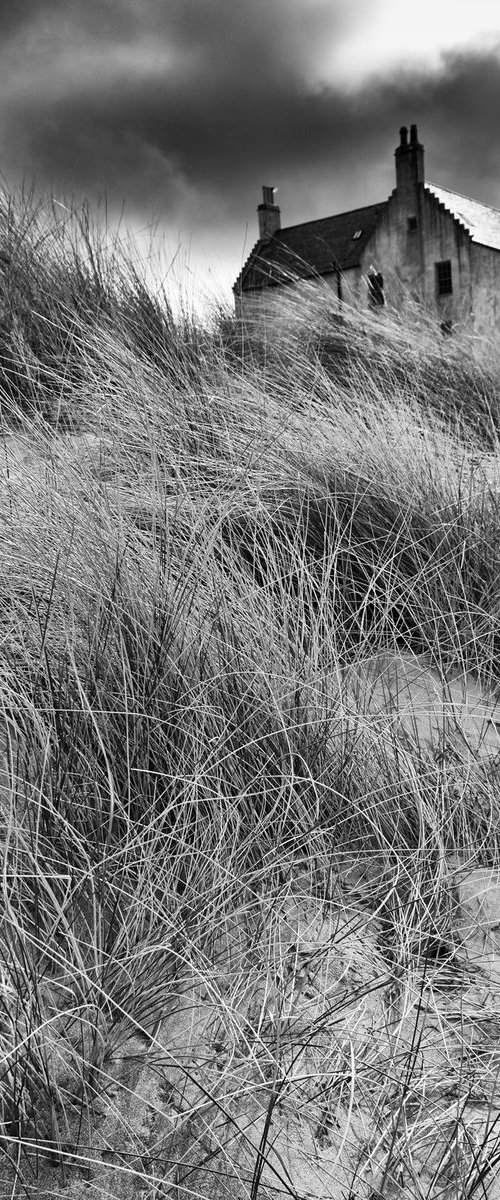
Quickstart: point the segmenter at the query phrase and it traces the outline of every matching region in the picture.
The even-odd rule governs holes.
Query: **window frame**
[[[368,290],[368,298],[370,307],[375,308],[385,307],[384,280],[383,273],[372,270],[367,274]]]
[[[448,296],[453,294],[453,285],[452,264],[451,260],[435,261],[435,272],[436,292],[437,296]]]

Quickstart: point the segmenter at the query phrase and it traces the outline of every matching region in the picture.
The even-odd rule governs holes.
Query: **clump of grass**
[[[3,774],[1,783],[2,919],[0,930],[1,1143],[7,1175],[25,1182],[52,1160],[66,1184],[72,1172],[107,1165],[110,1193],[125,1196],[131,1179],[162,1194],[305,1195],[308,1179],[294,1180],[275,1136],[283,1123],[316,1113],[310,1136],[360,1194],[459,1195],[482,1186],[497,1128],[493,1050],[486,1064],[472,1045],[450,1064],[447,1104],[426,1037],[439,1024],[439,1054],[451,1046],[453,1021],[439,999],[447,987],[462,995],[467,972],[453,935],[454,861],[498,865],[498,797],[494,762],[474,767],[443,742],[434,755],[353,701],[352,680],[361,664],[378,654],[411,656],[445,680],[454,672],[468,673],[495,697],[498,687],[497,365],[477,362],[469,346],[441,342],[429,323],[419,338],[404,323],[347,312],[342,324],[312,292],[280,341],[219,316],[205,327],[180,320],[117,251],[97,238],[88,211],[60,214],[4,198],[6,298],[1,395],[4,435],[0,488]],[[129,1114],[136,1087],[122,1063],[133,1042],[133,1058],[147,1071],[156,1124],[139,1134]],[[186,1007],[214,1056],[192,1063],[187,1046],[168,1047],[160,1030]],[[464,1140],[472,1080],[487,1098],[489,1118]],[[165,1126],[164,1106],[171,1102],[175,1129]],[[453,1124],[456,1153],[446,1156]]]

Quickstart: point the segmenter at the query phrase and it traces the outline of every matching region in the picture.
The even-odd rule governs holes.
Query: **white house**
[[[355,299],[373,307],[386,305],[399,307],[410,294],[435,312],[444,332],[459,324],[488,336],[500,331],[500,211],[425,180],[423,145],[418,141],[417,126],[412,124],[409,136],[406,126],[400,129],[400,142],[396,150],[396,186],[387,200],[339,214],[282,228],[280,209],[274,202],[274,188],[263,187],[263,202],[258,206],[259,237],[233,287],[237,313],[257,312],[267,298],[276,301],[280,291],[303,281],[325,280],[334,290],[340,308],[344,300]]]

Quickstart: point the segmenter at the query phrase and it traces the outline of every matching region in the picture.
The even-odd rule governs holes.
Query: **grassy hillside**
[[[494,1186],[500,1160],[495,999],[485,1034],[478,976],[455,913],[461,871],[499,866],[499,795],[494,712],[500,681],[500,371],[495,352],[462,337],[444,340],[432,325],[348,312],[337,322],[326,289],[292,304],[286,334],[266,338],[220,312],[203,327],[187,316],[175,320],[163,297],[151,294],[139,271],[99,238],[87,213],[37,209],[27,198],[2,201],[0,334],[2,707],[0,995],[0,1196],[189,1197],[473,1197]],[[450,708],[435,718],[399,720],[376,682],[393,663],[403,664],[403,692],[413,698],[411,665],[441,686]],[[469,723],[462,732],[452,689],[459,680]]]

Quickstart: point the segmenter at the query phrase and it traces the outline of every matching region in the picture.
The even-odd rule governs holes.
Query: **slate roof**
[[[441,186],[426,182],[425,187],[427,191],[441,202],[441,204],[465,225],[472,241],[500,251],[500,211],[470,198],[461,195]]]
[[[257,242],[247,260],[234,286],[235,291],[259,290],[263,287],[277,285],[293,279],[305,279],[331,273],[339,268],[343,271],[358,265],[363,251],[388,203],[384,201],[344,213],[280,229],[268,239]],[[360,237],[353,236],[361,230]]]

